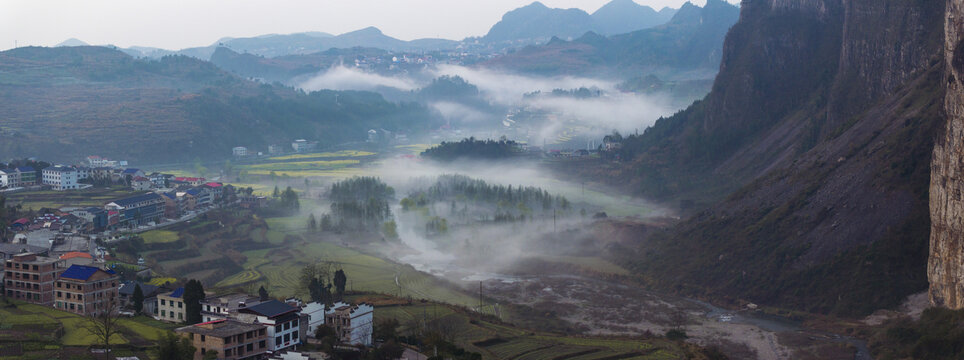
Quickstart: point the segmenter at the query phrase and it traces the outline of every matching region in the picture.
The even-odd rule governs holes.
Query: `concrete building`
[[[25,244],[15,243],[0,243],[0,270],[6,270],[6,261],[12,259],[15,255],[27,253],[42,254],[46,254],[48,250],[47,248]],[[6,271],[0,271],[0,284],[5,284]]]
[[[6,267],[4,273],[5,289],[7,297],[41,305],[52,306],[54,302],[53,292],[55,280],[65,270],[64,261],[53,258],[39,256],[33,253],[23,253],[12,256],[12,259],[6,260]]]
[[[7,187],[10,185],[10,175],[6,174],[8,173],[0,169],[0,188]]]
[[[300,332],[300,308],[292,306],[276,300],[270,300],[263,303],[238,310],[237,320],[248,323],[257,323],[267,325],[269,350],[273,352],[283,349],[292,347],[301,343]]]
[[[131,183],[130,184],[133,190],[137,191],[141,191],[150,190],[154,184],[148,177],[138,176],[131,179]]]
[[[261,324],[252,324],[228,319],[226,320],[216,320],[179,328],[174,331],[178,334],[190,340],[196,349],[193,359],[198,360],[204,359],[211,352],[215,353],[215,358],[228,360],[241,359],[265,359],[269,350],[269,339],[266,326]]]
[[[259,297],[242,294],[228,294],[208,297],[200,302],[202,321],[211,321],[229,318],[232,315],[237,314],[238,310],[263,303]]]
[[[19,186],[31,186],[37,184],[37,177],[36,170],[31,167],[28,166],[16,168],[16,171],[19,175]]]
[[[57,191],[70,190],[74,190],[79,188],[78,182],[78,173],[75,168],[66,166],[57,165],[55,166],[48,167],[42,170],[42,183],[45,185],[50,185],[52,189]]]
[[[325,324],[333,328],[342,342],[347,344],[372,346],[373,317],[373,306],[363,303],[355,306],[347,305],[341,306],[326,314]]]
[[[119,212],[118,225],[124,227],[132,227],[142,225],[151,222],[157,222],[164,216],[164,202],[160,195],[153,193],[146,193],[125,198],[114,201],[105,205],[106,211],[115,211]]]
[[[155,317],[155,319],[168,322],[183,322],[185,319],[185,303],[183,299],[184,288],[178,288],[170,293],[162,294],[157,296],[158,302],[157,308],[159,313]]]
[[[80,265],[72,265],[60,275],[56,283],[55,308],[85,316],[100,314],[109,309],[112,302],[116,305],[119,300],[118,289],[119,276],[111,270],[104,270],[97,267]]]
[[[276,145],[269,145],[268,148],[268,153],[271,155],[278,155],[283,154],[283,150],[282,146]]]
[[[236,157],[244,157],[249,155],[249,152],[247,148],[242,146],[237,146],[239,147],[234,147],[232,150],[233,155]]]
[[[132,281],[123,281],[118,291],[120,304],[124,307],[133,307],[133,295],[136,287],[140,285],[143,296],[142,307],[141,313],[157,318],[158,310],[157,306],[158,302],[157,296],[161,292],[161,288],[149,284]]]
[[[315,150],[317,147],[318,142],[312,141],[310,142],[304,139],[300,139],[293,141],[291,145],[293,150],[298,153],[303,153]]]

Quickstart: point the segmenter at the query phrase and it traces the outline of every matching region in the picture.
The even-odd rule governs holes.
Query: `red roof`
[[[69,252],[60,256],[60,260],[65,260],[75,258],[85,258],[92,259],[93,257],[89,253],[79,252]]]
[[[22,224],[24,225],[29,224],[29,220],[26,218],[22,218],[13,222],[13,224]]]
[[[205,184],[205,185],[211,187],[221,187],[222,185],[221,183],[214,182],[210,182]]]

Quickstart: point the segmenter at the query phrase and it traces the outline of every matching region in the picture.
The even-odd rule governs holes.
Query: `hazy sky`
[[[245,37],[265,34],[316,31],[337,34],[375,25],[389,36],[407,40],[428,37],[439,37],[459,40],[469,36],[481,36],[508,11],[529,4],[533,0],[277,0],[271,1],[233,0],[0,0],[0,49],[8,49],[18,45],[53,46],[69,38],[76,38],[91,44],[111,44],[123,47],[135,45],[176,49],[209,45],[223,37]],[[546,6],[562,8],[580,8],[591,13],[610,0],[541,0]],[[679,8],[686,0],[634,0],[638,3],[658,9],[667,6]],[[702,6],[706,0],[693,0],[694,4]]]

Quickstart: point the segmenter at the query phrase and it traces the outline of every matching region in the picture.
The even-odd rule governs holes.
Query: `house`
[[[72,265],[61,274],[56,284],[55,308],[85,316],[100,314],[108,310],[119,301],[118,290],[118,283],[119,277],[113,270],[104,270],[97,267],[80,265]]]
[[[269,145],[268,148],[268,153],[271,155],[279,155],[283,153],[283,149],[282,146],[276,145]]]
[[[294,141],[291,145],[294,151],[298,153],[303,153],[315,150],[317,148],[318,142],[314,141],[310,142],[304,139],[299,139]]]
[[[143,295],[142,308],[141,312],[150,316],[156,317],[158,313],[158,301],[157,296],[161,293],[162,289],[160,287],[144,283],[133,281],[124,281],[118,290],[120,305],[124,307],[133,307],[133,300],[132,298],[136,287],[140,286]]]
[[[218,359],[264,359],[269,349],[269,336],[265,325],[248,323],[228,319],[205,322],[179,328],[174,330],[178,335],[190,340],[196,350],[192,359],[201,360],[211,356]],[[209,355],[212,351],[216,355]]]
[[[153,183],[155,188],[164,188],[168,187],[168,181],[172,180],[176,177],[172,176],[174,175],[155,172],[146,177]]]
[[[11,230],[18,232],[26,231],[28,230],[30,225],[31,225],[30,220],[26,218],[20,218],[22,219],[15,220],[10,226]]]
[[[47,249],[42,247],[24,244],[12,243],[0,243],[0,270],[5,270],[7,260],[11,260],[16,255],[26,253],[43,254],[47,253]],[[7,271],[0,271],[0,284],[4,284],[5,275]]]
[[[200,302],[202,321],[210,321],[222,319],[226,319],[237,313],[239,309],[241,309],[262,303],[259,297],[243,294],[225,294],[206,298]]]
[[[5,277],[5,291],[7,297],[32,303],[50,306],[54,303],[53,293],[55,280],[65,270],[64,261],[54,258],[39,256],[33,253],[23,253],[12,256],[12,259],[6,260]]]
[[[90,167],[78,166],[74,168],[77,170],[77,181],[87,179],[91,177],[92,170]]]
[[[143,191],[151,189],[154,184],[149,178],[141,176],[135,176],[131,181],[131,186],[133,190],[138,191]]]
[[[203,187],[195,187],[197,188],[192,188],[185,191],[186,194],[189,195],[195,199],[195,206],[199,207],[211,205],[213,202],[213,197],[211,192],[207,188]]]
[[[269,300],[269,301],[253,306],[246,307],[238,310],[237,319],[244,322],[251,323],[258,323],[267,325],[269,351],[275,351],[295,346],[301,343],[300,334],[300,319],[299,315],[300,309],[298,308],[276,300]]]
[[[218,182],[208,182],[201,186],[204,190],[211,194],[211,200],[214,202],[218,202],[222,199],[223,195],[223,190],[224,188],[222,183]]]
[[[37,184],[37,177],[36,170],[33,168],[28,166],[16,168],[16,172],[19,173],[19,186],[31,186]]]
[[[147,193],[116,200],[105,205],[106,210],[119,212],[118,224],[122,226],[128,226],[132,227],[158,221],[163,217],[164,211],[164,202],[159,194],[153,193]]]
[[[245,195],[239,197],[241,207],[249,209],[256,208],[264,208],[267,204],[267,196]]]
[[[179,217],[182,212],[182,210],[179,199],[176,193],[172,192],[164,192],[166,193],[161,193],[162,199],[164,202],[164,217],[171,219],[175,219]]]
[[[233,156],[238,157],[245,157],[249,155],[248,149],[247,148],[242,146],[237,146],[239,147],[234,147],[232,150]]]
[[[145,174],[142,170],[134,168],[127,168],[120,172],[122,177],[122,178],[127,179],[128,177],[132,178],[140,176],[144,178]]]
[[[86,221],[88,225],[88,231],[99,232],[107,228],[108,224],[107,212],[104,209],[95,207],[89,207],[85,208],[77,209],[70,212],[71,214],[80,218]]]
[[[168,322],[183,322],[185,319],[185,303],[183,299],[184,289],[182,286],[169,293],[163,294],[157,296],[158,302],[157,308],[159,313],[155,315],[155,319]]]
[[[197,186],[206,182],[206,179],[202,177],[175,177],[174,182],[181,184],[185,184],[193,186]]]
[[[325,323],[334,329],[341,342],[346,344],[372,346],[373,316],[373,306],[364,303],[356,305],[346,305],[336,308],[332,312],[326,313]]]
[[[42,183],[45,185],[50,185],[53,190],[59,191],[79,189],[78,181],[78,173],[76,168],[59,165],[55,166],[48,167],[42,170]]]
[[[335,312],[334,309],[347,305],[349,305],[341,302],[335,303],[330,309],[326,311],[324,303],[312,302],[304,305],[301,312],[307,316],[307,333],[313,337],[318,327],[325,324],[326,312]]]

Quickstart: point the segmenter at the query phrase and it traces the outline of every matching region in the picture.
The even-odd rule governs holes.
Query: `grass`
[[[54,345],[58,342],[64,346],[88,346],[95,345],[100,341],[84,327],[88,320],[82,316],[45,306],[11,301],[16,307],[6,307],[0,308],[0,330],[6,329],[15,330],[15,334],[0,333],[0,343],[17,339],[10,336],[19,337],[19,340],[40,341]],[[111,340],[113,345],[121,345],[130,343],[134,340],[143,343],[153,343],[158,341],[176,326],[170,324],[166,324],[144,316],[120,319],[119,324],[122,328],[124,335],[119,334]],[[58,337],[55,330],[63,327],[63,335]]]
[[[685,359],[688,352],[694,349],[692,345],[670,341],[662,338],[647,339],[609,338],[566,336],[560,334],[536,332],[514,327],[509,324],[500,324],[478,319],[474,314],[453,309],[447,306],[428,303],[414,303],[410,305],[386,307],[376,307],[374,317],[380,319],[397,319],[401,325],[400,332],[406,333],[417,328],[428,328],[439,327],[449,334],[453,342],[469,351],[480,353],[484,359],[552,359],[556,358],[577,359],[600,359],[612,357],[640,359]]]
[[[176,232],[167,230],[153,230],[142,233],[141,236],[147,244],[156,243],[169,243],[174,242],[178,240],[178,235]]]
[[[376,153],[364,151],[352,150],[341,150],[343,151],[318,153],[300,154],[296,154],[272,157],[268,159],[278,161],[302,159],[322,158],[341,157],[362,157],[376,155]]]

